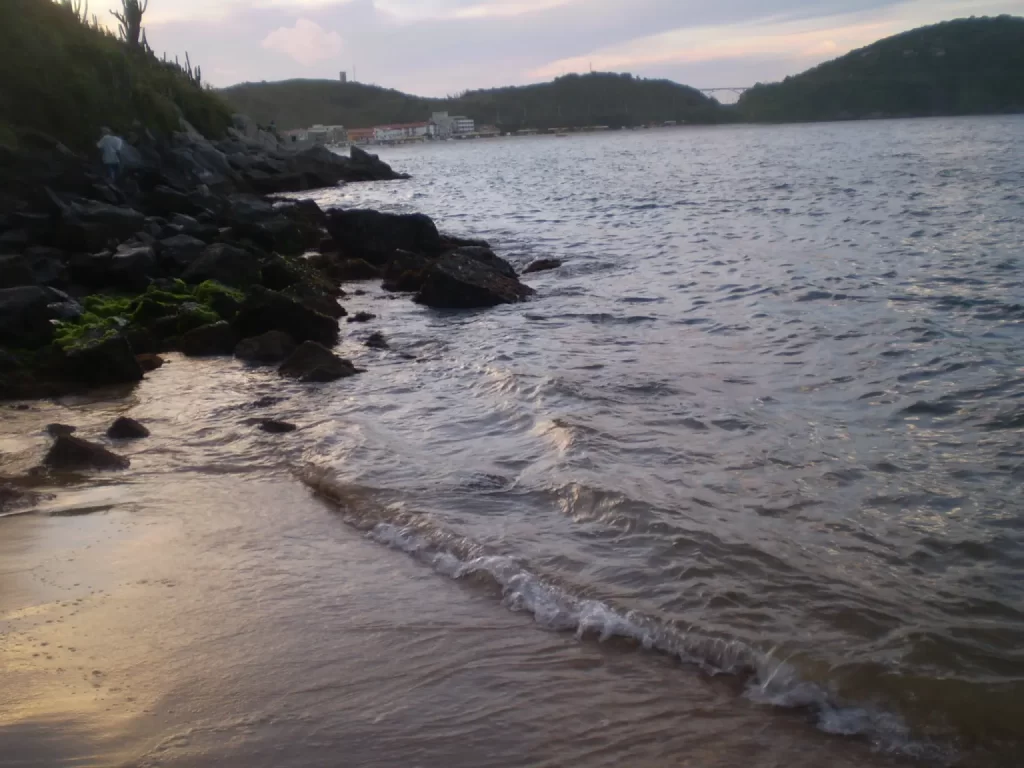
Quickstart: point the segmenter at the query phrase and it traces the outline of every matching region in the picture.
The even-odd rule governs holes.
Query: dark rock
[[[562,260],[551,258],[545,259],[539,259],[534,261],[523,270],[523,275],[527,274],[556,269],[563,265]]]
[[[0,516],[23,511],[27,511],[41,502],[52,497],[52,495],[38,493],[16,485],[0,480]]]
[[[379,332],[373,332],[366,340],[363,344],[367,347],[375,349],[390,349],[390,346],[384,336]]]
[[[424,255],[439,255],[442,250],[442,243],[434,222],[424,214],[393,214],[363,209],[329,211],[327,229],[347,257],[360,258],[377,265],[387,264],[397,249]]]
[[[38,285],[35,275],[27,260],[20,255],[0,256],[0,286],[8,287],[34,286]]]
[[[305,306],[299,301],[281,293],[255,286],[247,296],[234,320],[234,325],[242,339],[257,336],[276,329],[285,332],[298,342],[313,341],[332,346],[337,342],[339,334],[337,322],[330,318]]]
[[[296,425],[287,422],[271,419],[265,419],[260,421],[259,425],[259,429],[270,434],[283,434],[293,432],[297,429]]]
[[[165,364],[165,360],[158,355],[150,353],[145,353],[136,355],[136,360],[144,372],[151,372],[161,367]]]
[[[273,330],[256,337],[244,339],[238,343],[234,351],[235,357],[247,362],[257,364],[278,364],[294,352],[296,348],[295,340],[285,332]]]
[[[99,338],[82,341],[66,351],[62,366],[64,377],[72,382],[92,386],[135,382],[143,379],[143,371],[135,357],[134,351],[123,335],[108,334]]]
[[[185,355],[191,357],[198,357],[224,355],[231,355],[238,341],[238,336],[231,324],[225,321],[221,321],[193,329],[182,335],[178,342],[178,348]]]
[[[394,278],[383,281],[381,287],[386,291],[398,293],[414,293],[419,291],[423,285],[426,279],[426,270],[409,270]]]
[[[256,258],[246,250],[226,244],[218,243],[207,247],[199,258],[186,269],[182,276],[187,282],[196,283],[213,280],[232,287],[244,287],[260,281],[260,269]]]
[[[332,381],[362,372],[350,362],[335,355],[327,348],[313,341],[306,341],[279,367],[281,375],[308,383]]]
[[[347,315],[347,311],[340,305],[335,297],[321,294],[311,291],[307,292],[301,290],[289,289],[288,294],[313,311],[336,320]]]
[[[68,281],[68,271],[65,265],[66,255],[58,250],[39,246],[27,249],[22,255],[0,256],[0,287],[36,286],[66,286]]]
[[[451,252],[455,255],[470,258],[479,262],[498,273],[508,278],[517,279],[517,273],[510,263],[499,257],[487,247],[475,246],[466,246],[458,248]]]
[[[132,291],[140,291],[145,289],[156,272],[157,268],[157,261],[153,247],[146,245],[138,245],[126,244],[119,247],[112,257],[108,267],[108,279],[111,284]]]
[[[188,267],[200,257],[207,246],[204,241],[192,235],[181,233],[159,241],[159,252],[161,262],[169,269],[176,274]]]
[[[51,302],[51,295],[43,288],[32,286],[24,286],[0,289],[0,343],[6,343],[13,347],[34,348],[44,345],[49,342],[53,335],[53,327],[50,322],[51,312],[48,306]]]
[[[362,259],[344,259],[329,265],[328,270],[334,279],[343,282],[361,281],[375,279],[381,277],[381,272],[379,268]]]
[[[139,439],[149,437],[151,433],[146,427],[136,420],[131,418],[122,416],[115,420],[107,430],[106,433],[107,437],[114,439]]]
[[[418,303],[437,308],[480,308],[521,301],[534,293],[532,289],[519,282],[517,278],[508,276],[486,262],[457,250],[443,256],[428,268],[425,280],[416,297]]]
[[[361,311],[348,318],[347,322],[351,323],[355,322],[362,323],[376,319],[377,316],[369,312]]]
[[[150,213],[162,216],[171,216],[175,214],[195,214],[201,210],[190,198],[187,194],[165,185],[156,185],[146,197],[146,208]]]
[[[122,242],[144,228],[145,218],[143,214],[131,208],[119,206],[93,201],[81,201],[73,204],[65,208],[55,235],[57,245],[75,251],[96,251],[107,247],[111,241]]]
[[[351,165],[356,175],[362,178],[353,178],[345,179],[350,181],[361,180],[387,180],[408,179],[409,175],[394,172],[390,166],[379,159],[379,156],[369,153],[353,144],[350,148],[350,157]]]
[[[486,240],[475,238],[466,238],[448,234],[441,234],[442,246],[443,250],[447,251],[462,247],[470,246],[481,247],[490,249],[490,245]]]
[[[77,427],[59,423],[52,423],[47,425],[45,429],[46,433],[52,437],[56,437],[62,435],[70,435],[77,431]]]
[[[201,221],[191,216],[180,214],[176,214],[169,219],[168,228],[175,234],[185,234],[206,241],[210,241],[218,235],[218,228],[209,222]],[[170,234],[167,236],[174,236]]]
[[[70,471],[88,469],[127,469],[131,462],[125,457],[118,455],[99,445],[71,435],[57,435],[53,444],[44,458],[44,465],[51,469]]]

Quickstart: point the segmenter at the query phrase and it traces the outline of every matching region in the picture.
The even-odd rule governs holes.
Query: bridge
[[[716,93],[727,92],[734,94],[737,97],[741,96],[745,91],[749,90],[752,86],[746,86],[742,87],[723,87],[701,88],[696,89],[707,95],[711,96]]]

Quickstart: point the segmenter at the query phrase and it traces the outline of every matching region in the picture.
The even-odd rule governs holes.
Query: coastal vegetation
[[[102,125],[124,135],[141,126],[160,134],[178,129],[181,116],[209,138],[223,135],[230,122],[230,109],[214,91],[204,88],[198,70],[159,58],[147,45],[140,21],[145,10],[136,0],[128,0],[120,13],[121,37],[106,29],[84,4],[46,0],[3,0],[0,7],[0,146],[10,148],[42,138],[58,141],[73,149],[85,149],[95,142]]]
[[[1001,16],[994,18],[970,18],[936,24],[893,36],[775,84],[759,85],[744,93],[736,107],[744,120],[755,122],[785,122],[853,119],[876,117],[904,117],[988,114],[1024,111],[1024,17]]]
[[[670,121],[708,124],[733,120],[732,112],[696,89],[665,80],[644,79],[627,74],[595,73],[563,76],[549,83],[469,91],[447,99],[428,99],[366,84],[325,80],[297,80],[243,84],[224,89],[220,94],[237,110],[264,124],[274,123],[281,131],[320,123],[361,129],[381,124],[426,121],[433,112],[445,111],[471,118],[479,125],[497,125],[503,130],[567,128],[601,125],[613,127],[631,126]]]

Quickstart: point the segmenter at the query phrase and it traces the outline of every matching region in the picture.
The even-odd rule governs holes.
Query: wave
[[[377,491],[341,483],[326,469],[314,468],[298,473],[301,480],[317,495],[335,505],[345,522],[366,533],[369,539],[413,557],[447,578],[475,583],[494,590],[508,610],[529,614],[540,627],[549,631],[574,633],[580,641],[616,642],[622,646],[665,655],[710,675],[731,675],[742,679],[744,696],[757,703],[804,712],[819,730],[830,734],[867,739],[880,751],[947,763],[955,757],[950,751],[931,743],[914,740],[906,723],[895,714],[866,705],[842,701],[829,690],[829,685],[803,679],[795,666],[772,651],[764,652],[740,641],[705,633],[695,627],[681,628],[607,600],[581,595],[582,590],[549,574],[543,574],[516,557],[492,549],[444,528],[427,516],[409,510],[403,503],[381,504]]]

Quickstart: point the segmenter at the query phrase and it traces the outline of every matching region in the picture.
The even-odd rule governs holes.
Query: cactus
[[[119,31],[121,39],[133,48],[140,46],[140,37],[142,33],[142,18],[148,7],[148,0],[126,0],[122,0],[122,12],[110,11],[111,15],[119,22]]]

